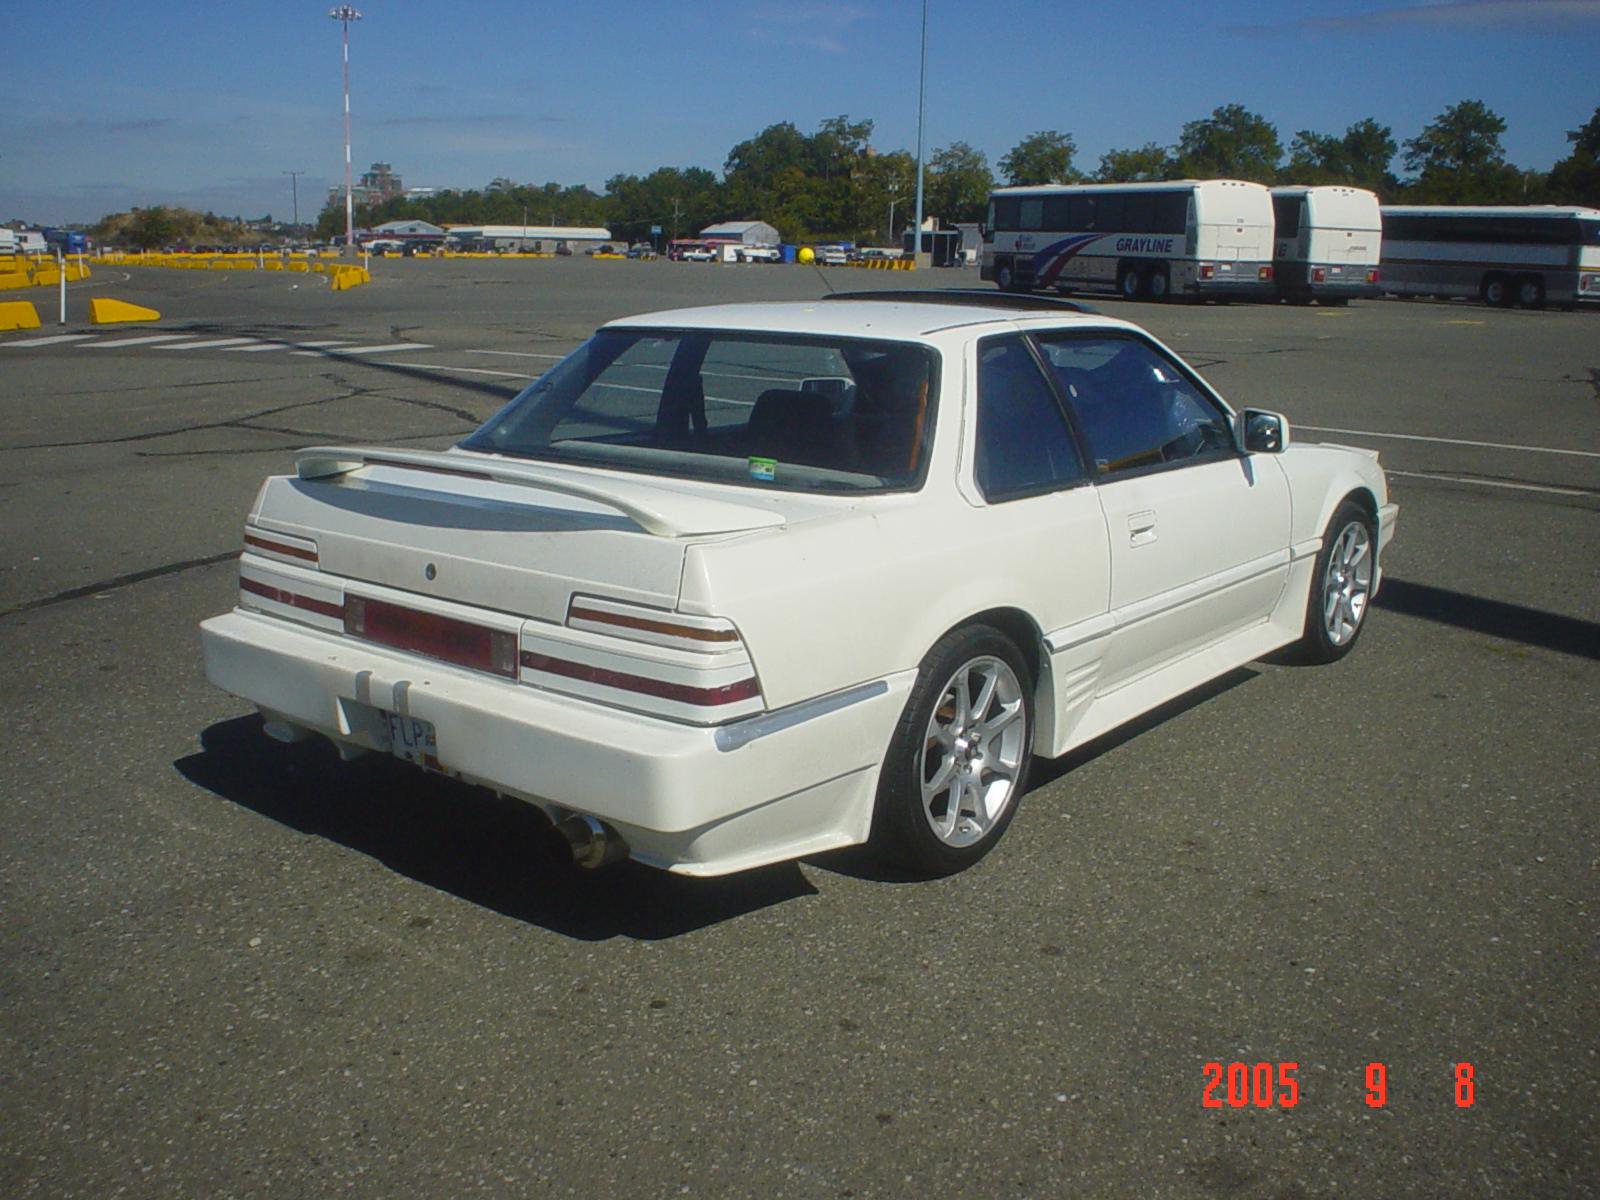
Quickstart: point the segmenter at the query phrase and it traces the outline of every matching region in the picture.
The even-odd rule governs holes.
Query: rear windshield
[[[912,487],[921,480],[932,423],[937,359],[926,347],[894,342],[751,335],[727,331],[603,330],[528,388],[461,445],[469,450],[684,478],[701,478],[776,490],[871,491]]]

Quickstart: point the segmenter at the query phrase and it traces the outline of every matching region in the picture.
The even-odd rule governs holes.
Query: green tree
[[[610,226],[614,236],[632,242],[652,239],[651,227],[659,225],[663,231],[659,242],[682,236],[690,236],[723,218],[721,185],[712,171],[697,167],[685,168],[661,167],[647,176],[619,175],[607,181],[606,192],[612,203]]]
[[[1079,182],[1083,177],[1073,164],[1077,147],[1072,135],[1051,130],[1031,134],[1001,158],[998,165],[1010,186]]]
[[[178,223],[166,207],[158,205],[147,208],[134,210],[131,222],[127,225],[125,235],[134,246],[147,250],[161,249],[170,244],[178,237],[179,231]]]
[[[986,211],[989,194],[995,185],[988,163],[987,156],[963,141],[958,141],[933,153],[928,160],[925,179],[926,215],[935,215],[950,223],[979,221]]]
[[[854,183],[865,167],[873,125],[871,121],[853,122],[843,116],[824,121],[815,135],[806,135],[790,122],[776,124],[732,148],[724,165],[724,207],[733,218],[767,220],[789,240],[803,240],[819,234],[840,234],[859,224],[860,214]]]
[[[1176,150],[1176,174],[1181,177],[1200,178],[1236,178],[1267,184],[1276,183],[1282,150],[1276,128],[1262,117],[1236,104],[1217,107],[1210,117],[1185,123]]]
[[[1151,142],[1134,149],[1109,151],[1101,157],[1099,165],[1093,177],[1096,182],[1139,182],[1160,181],[1174,177],[1175,167],[1169,149]]]
[[[1386,198],[1399,186],[1389,167],[1398,149],[1390,128],[1379,124],[1370,117],[1350,126],[1342,137],[1306,131],[1297,132],[1289,150],[1289,160],[1282,173],[1285,181],[1304,184],[1339,184],[1371,190]]]
[[[1454,204],[1519,202],[1525,198],[1528,182],[1523,173],[1506,163],[1499,136],[1506,131],[1506,122],[1480,101],[1470,100],[1449,107],[1416,137],[1403,142],[1403,165],[1416,176],[1406,186],[1407,198],[1425,203],[1450,203]]]
[[[1574,144],[1571,154],[1554,165],[1546,178],[1546,195],[1551,202],[1600,208],[1600,106],[1584,126],[1567,133],[1567,140]]]

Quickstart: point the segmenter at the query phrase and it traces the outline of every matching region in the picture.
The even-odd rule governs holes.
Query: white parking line
[[[409,350],[433,348],[431,344],[415,343],[394,343],[364,346],[353,346],[340,349],[334,352],[341,354],[381,353]]]
[[[514,373],[481,368],[474,368],[436,364],[419,363],[412,361],[375,361],[374,365],[388,365],[444,371],[478,373],[509,378],[524,379],[534,379],[538,376],[521,373]]]
[[[196,349],[217,349],[257,343],[258,339],[252,338],[230,338],[187,342],[176,344],[167,344],[152,348],[165,351],[182,351]]]
[[[1592,497],[1596,494],[1592,491],[1545,485],[1522,484],[1436,473],[1412,472],[1386,470],[1386,475],[1399,477],[1442,481],[1505,489],[1584,497]]]
[[[168,334],[164,335],[150,335],[138,337],[124,338],[113,341],[101,341],[82,346],[79,348],[107,348],[155,343],[159,342],[185,340],[194,336],[185,334]]]
[[[0,347],[32,348],[83,340],[95,337],[95,334],[67,334],[38,338],[33,338],[16,342],[0,342]]]
[[[269,341],[254,345],[230,347],[224,352],[259,352],[275,350],[297,350],[312,349],[320,347],[332,347],[346,344],[337,341],[329,342],[295,342]]]
[[[1415,441],[1480,448],[1574,456],[1600,459],[1600,452],[1533,446],[1494,443],[1426,436],[1301,425],[1292,425],[1292,428],[1339,435]]]
[[[518,352],[482,349],[472,349],[464,352],[478,354],[532,358],[559,361],[568,356],[562,355],[543,354],[530,352]]]

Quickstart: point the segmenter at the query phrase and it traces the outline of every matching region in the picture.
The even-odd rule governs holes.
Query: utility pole
[[[299,232],[298,205],[297,182],[299,176],[306,173],[305,171],[283,171],[282,173],[291,176],[293,196],[293,223],[297,237]]]
[[[355,243],[353,231],[353,204],[350,117],[348,36],[350,22],[361,19],[361,13],[350,5],[342,5],[330,11],[330,17],[342,22],[343,38],[344,143],[345,159],[346,247],[353,247]]]

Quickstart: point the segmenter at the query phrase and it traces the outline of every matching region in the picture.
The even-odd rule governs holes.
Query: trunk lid
[[[352,581],[368,582],[506,613],[561,623],[573,592],[592,593],[670,609],[678,604],[685,547],[693,541],[770,529],[837,507],[803,498],[762,494],[727,496],[731,489],[649,481],[619,473],[513,461],[461,451],[438,452],[371,448],[319,448],[299,452],[298,475],[267,480],[251,518],[261,528],[314,540],[320,571]]]

